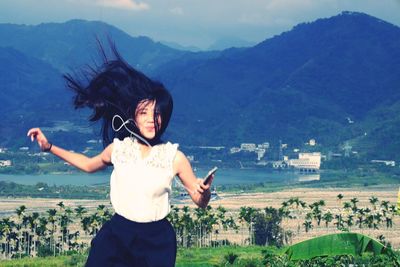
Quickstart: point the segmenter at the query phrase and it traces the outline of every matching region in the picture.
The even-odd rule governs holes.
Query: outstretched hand
[[[50,147],[50,143],[48,141],[46,137],[40,129],[41,128],[33,128],[28,131],[27,136],[30,137],[32,142],[36,139],[41,150],[43,151],[49,148]]]

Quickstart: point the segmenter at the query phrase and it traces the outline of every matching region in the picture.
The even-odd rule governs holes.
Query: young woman
[[[70,75],[65,75],[67,86],[73,90],[75,108],[90,107],[93,111],[90,121],[102,120],[102,135],[105,148],[100,154],[91,158],[81,154],[70,152],[49,142],[39,127],[30,129],[27,134],[33,142],[36,139],[42,151],[50,152],[76,167],[86,172],[94,172],[113,164],[113,170],[110,183],[110,197],[115,213],[110,221],[104,224],[92,242],[86,266],[174,266],[176,255],[176,237],[171,225],[165,218],[170,210],[171,185],[173,177],[177,175],[195,203],[202,208],[207,207],[210,197],[210,182],[205,185],[202,180],[195,177],[189,162],[183,153],[177,149],[179,145],[161,141],[161,137],[168,125],[173,107],[172,97],[162,84],[150,79],[127,64],[113,48],[115,59],[111,60],[104,56],[104,63],[99,68],[93,68],[80,80]]]

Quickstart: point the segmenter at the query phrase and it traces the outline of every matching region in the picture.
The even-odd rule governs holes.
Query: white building
[[[266,143],[259,144],[257,147],[257,148],[262,149],[269,149],[270,145],[269,142],[264,142]]]
[[[387,160],[371,160],[371,163],[378,163],[383,164],[387,166],[391,166],[394,167],[395,165],[395,161]]]
[[[247,151],[254,152],[256,149],[256,144],[252,143],[242,143],[240,149],[243,151]]]
[[[297,159],[290,159],[289,162],[289,166],[291,166],[297,169],[301,169],[316,170],[320,169],[321,161],[321,153],[319,152],[314,152],[312,153],[299,153],[299,158]]]
[[[258,147],[256,151],[257,155],[257,160],[260,161],[261,159],[262,158],[263,158],[266,152],[266,149],[260,149]]]
[[[237,147],[233,147],[230,149],[230,153],[232,154],[237,153],[241,151],[241,149]]]
[[[0,167],[4,167],[11,166],[12,165],[11,160],[0,160]]]

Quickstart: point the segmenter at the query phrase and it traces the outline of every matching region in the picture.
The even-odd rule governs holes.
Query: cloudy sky
[[[156,41],[164,41],[178,43],[185,46],[194,46],[206,49],[219,39],[238,39],[256,43],[280,33],[289,30],[298,23],[311,21],[336,15],[345,10],[363,12],[400,26],[400,0],[224,0],[82,0],[0,0],[0,23],[30,24],[34,25],[46,22],[64,22],[71,19],[100,20],[113,25],[134,36],[142,35],[147,36]]]

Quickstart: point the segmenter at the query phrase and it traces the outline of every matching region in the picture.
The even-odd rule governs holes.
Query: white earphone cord
[[[144,142],[144,143],[150,147],[152,147],[148,142],[148,141],[143,138],[129,129],[126,125],[127,124],[132,120],[130,119],[124,121],[122,117],[118,115],[114,115],[112,121],[112,126],[113,130],[117,132],[122,129],[123,126],[126,130],[137,138]],[[122,122],[121,126],[120,127],[116,129],[114,126],[114,122],[116,118],[120,119]]]

